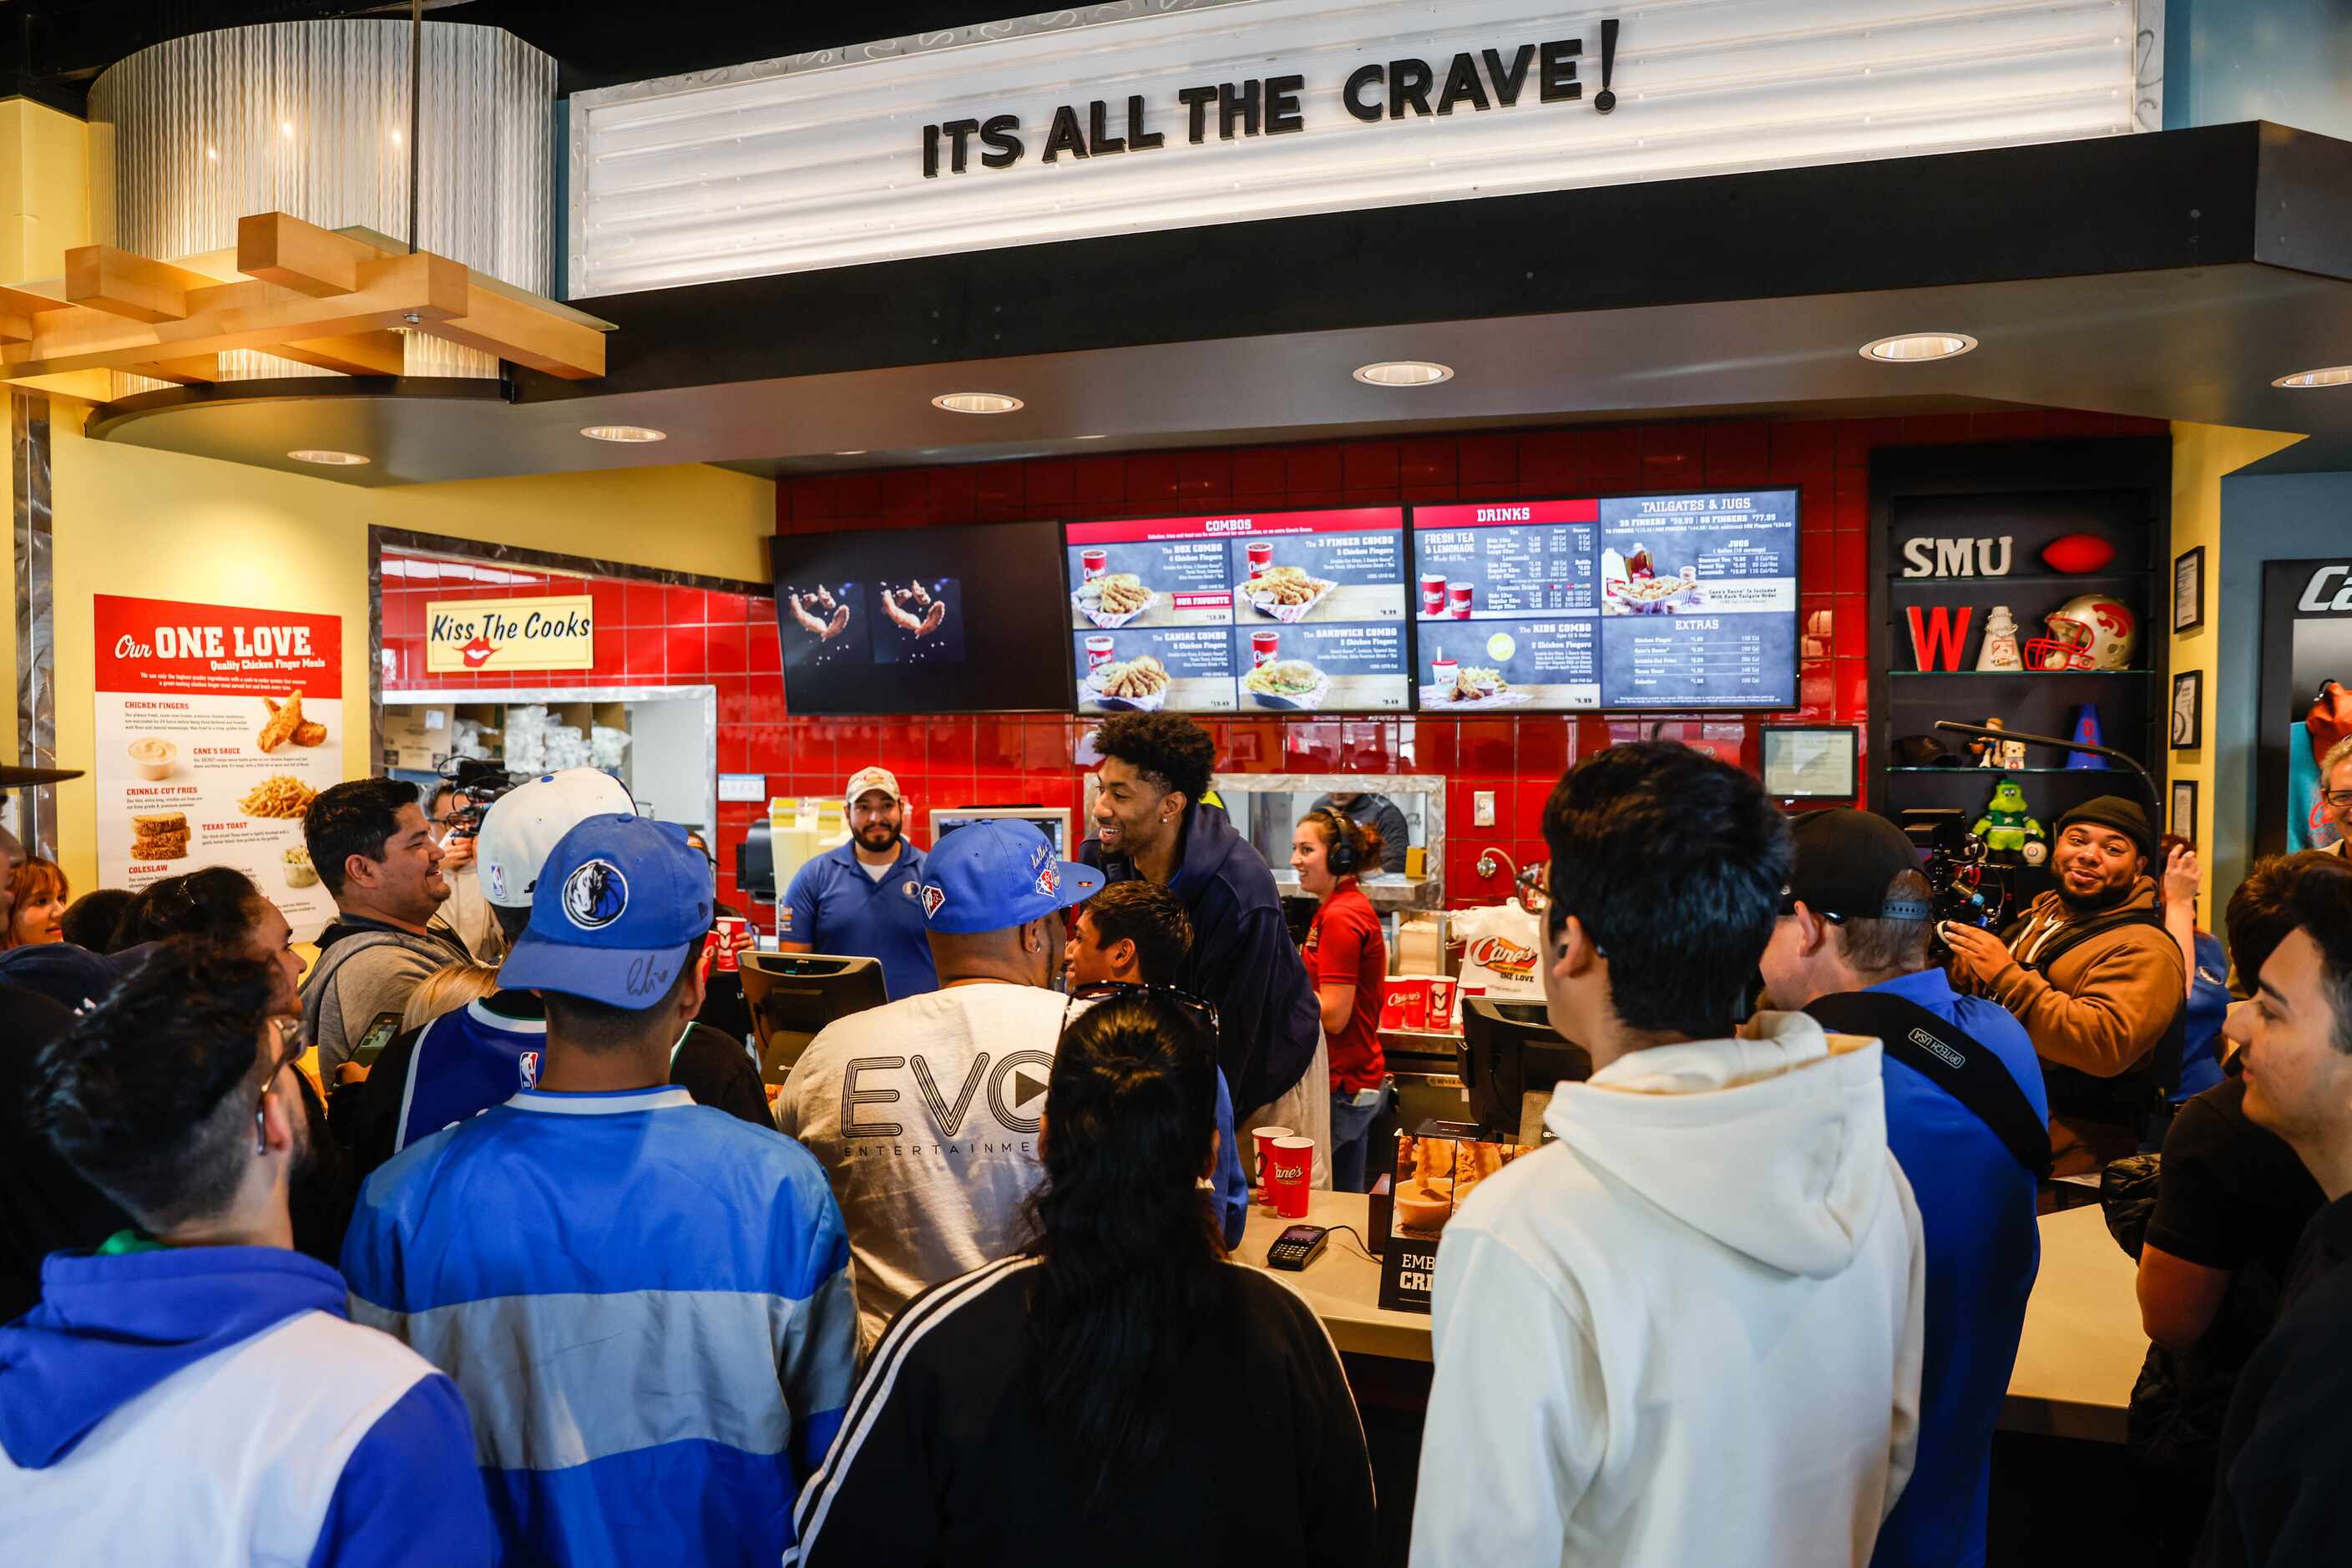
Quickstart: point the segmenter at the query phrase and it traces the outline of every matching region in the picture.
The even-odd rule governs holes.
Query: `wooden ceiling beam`
[[[604,334],[595,329],[539,309],[502,292],[472,282],[467,310],[461,316],[423,327],[431,335],[491,353],[536,370],[567,379],[586,379],[603,376],[605,368]]]
[[[366,243],[302,221],[281,212],[250,215],[238,220],[236,268],[240,272],[320,300],[356,291],[360,269],[366,263],[385,258],[387,254]]]
[[[350,375],[369,376],[396,376],[404,373],[404,342],[397,332],[381,331],[304,340],[277,344],[268,352],[301,363]]]
[[[88,308],[37,318],[31,342],[0,349],[0,374],[11,378],[81,369],[135,369],[141,363],[245,349],[276,352],[279,345],[383,331],[397,327],[427,327],[465,316],[471,307],[467,268],[446,258],[421,252],[362,263],[353,292],[317,300],[268,282],[213,283],[186,292],[186,317],[142,324]]]
[[[191,295],[219,286],[218,279],[110,246],[93,245],[67,250],[67,302],[147,324],[184,320],[191,310]]]
[[[149,362],[123,368],[132,373],[181,384],[209,384],[221,380],[218,354],[205,354]]]

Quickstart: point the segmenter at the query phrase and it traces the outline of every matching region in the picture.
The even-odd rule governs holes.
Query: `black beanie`
[[[2084,822],[2112,829],[2131,838],[2141,855],[2155,868],[2157,836],[2140,805],[2118,795],[2100,795],[2072,808],[2059,818],[2053,830],[2053,839],[2074,822]]]

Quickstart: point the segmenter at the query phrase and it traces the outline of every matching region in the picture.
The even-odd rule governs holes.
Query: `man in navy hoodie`
[[[1238,1138],[1251,1158],[1250,1128],[1276,1123],[1316,1141],[1315,1186],[1328,1187],[1329,1075],[1318,1002],[1285,921],[1271,868],[1219,807],[1202,804],[1213,771],[1214,743],[1199,723],[1173,714],[1139,713],[1108,718],[1093,739],[1101,763],[1093,811],[1095,833],[1080,848],[1080,861],[1101,869],[1110,883],[1142,877],[1167,888],[1184,906],[1195,935],[1177,984],[1211,1000],[1221,1015],[1220,1063],[1232,1088]]]
[[[171,943],[43,1051],[32,1081],[31,1123],[61,1157],[137,1221],[90,1253],[54,1253],[43,1266],[43,1304],[0,1332],[0,1507],[10,1560],[29,1563],[491,1563],[497,1547],[465,1408],[453,1384],[394,1339],[348,1321],[342,1276],[292,1249],[289,1184],[308,1156],[310,1132],[291,1068],[301,1043],[296,1020],[282,1016],[275,966]]]

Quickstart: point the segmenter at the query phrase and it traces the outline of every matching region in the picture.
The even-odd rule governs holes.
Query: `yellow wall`
[[[2191,670],[2203,671],[2205,743],[2193,750],[2169,752],[2169,778],[2198,781],[2198,822],[2190,836],[2201,847],[2215,845],[2214,735],[2219,692],[2220,621],[2226,608],[2218,602],[2223,544],[2221,529],[2222,477],[2303,438],[2297,435],[2178,422],[2172,427],[2171,557],[2175,559],[2200,545],[2205,549],[2204,625],[2187,632],[2170,635],[2170,670],[2174,676]],[[2242,868],[2217,865],[2208,847],[2199,923],[2209,931]],[[2168,631],[2173,622],[2169,564],[2153,601],[2162,628]],[[2228,613],[2252,614],[2250,605]]]
[[[92,599],[100,593],[304,611],[342,616],[344,768],[351,777],[369,773],[367,529],[374,525],[742,580],[765,580],[765,541],[774,533],[774,484],[728,470],[691,466],[372,489],[82,438],[79,407],[60,401],[53,411],[58,755],[64,766],[89,766],[95,722]],[[77,890],[95,886],[95,795],[88,779],[59,786],[60,844],[65,869]]]
[[[92,242],[87,126],[82,121],[23,99],[0,100],[0,285],[63,277],[65,249]]]

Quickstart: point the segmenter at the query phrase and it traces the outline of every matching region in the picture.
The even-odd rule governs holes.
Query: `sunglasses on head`
[[[1201,1027],[1214,1035],[1219,1027],[1219,1015],[1214,1005],[1200,995],[1178,987],[1119,981],[1099,981],[1076,986],[1070,994],[1071,1000],[1094,1002],[1123,997],[1149,997],[1170,1004]]]

